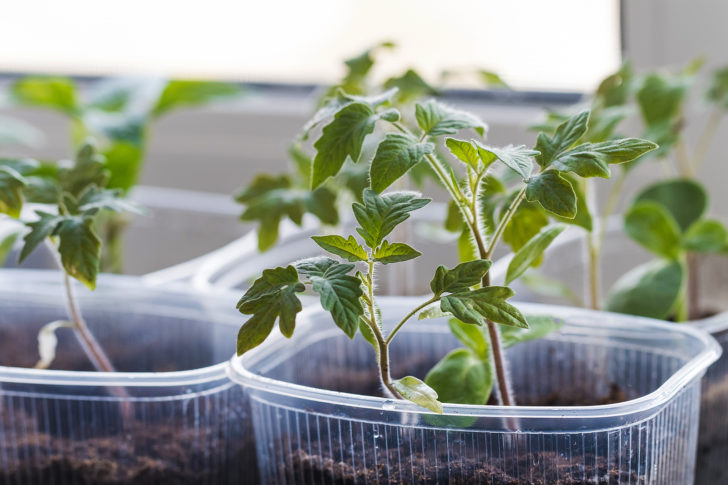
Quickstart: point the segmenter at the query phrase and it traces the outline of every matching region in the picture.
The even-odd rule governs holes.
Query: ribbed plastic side
[[[228,382],[220,382],[217,387],[195,392],[193,387],[181,391],[180,396],[123,399],[63,396],[29,392],[3,390],[0,396],[0,483],[19,485],[52,484],[145,484],[234,484],[245,483],[246,474],[251,473],[249,449],[253,447],[244,426],[248,425],[241,388]]]
[[[700,384],[697,379],[665,404],[636,422],[625,425],[607,412],[603,418],[582,421],[563,430],[559,418],[498,418],[438,417],[393,411],[358,409],[353,406],[335,406],[270,393],[263,390],[248,388],[263,484],[443,484],[447,483],[500,484],[692,484],[694,471]],[[515,392],[521,403],[537,403],[554,392],[572,391],[596,398],[609,395],[611,383],[618,383],[628,399],[652,392],[686,362],[666,349],[570,340],[557,336],[515,347],[509,353],[515,383],[523,383]],[[371,378],[372,351],[362,342],[345,344],[345,337],[331,337],[301,349],[300,345],[286,361],[270,369],[250,369],[267,377],[308,385],[325,384],[328,389],[348,391]],[[400,333],[392,354],[398,356],[393,366],[394,376],[409,373],[420,376],[435,362],[421,358],[424,354],[438,358],[456,346],[453,337],[443,333],[411,332]]]
[[[159,291],[149,288],[118,287],[115,296],[111,279],[98,296],[82,298],[82,309],[89,326],[120,372],[103,378],[93,370],[70,329],[60,329],[57,358],[50,371],[0,366],[0,484],[25,485],[195,484],[224,485],[256,482],[254,439],[248,404],[241,388],[226,377],[227,360],[233,351],[238,320],[199,309],[202,303],[214,298]],[[66,317],[62,299],[40,290],[38,295],[24,291],[0,292],[0,365],[30,367],[37,361],[36,333],[46,323]],[[134,292],[142,293],[144,298],[135,299]],[[85,371],[66,373],[64,369]]]
[[[698,444],[698,453],[696,469],[696,484],[701,485],[709,485],[723,483],[728,483],[728,360],[724,356],[709,368],[703,380],[703,388],[701,402],[700,430]],[[722,347],[725,353],[728,349],[728,316],[726,316],[726,328],[721,332],[712,334]]]

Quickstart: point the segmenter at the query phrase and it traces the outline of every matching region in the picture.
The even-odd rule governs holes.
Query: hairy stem
[[[712,112],[700,137],[695,150],[692,164],[694,174],[698,173],[705,158],[709,147],[715,135],[719,125],[723,117],[723,111],[717,108]]]
[[[490,243],[484,253],[483,259],[490,259],[492,256],[505,229],[525,197],[527,187],[524,185],[510,205],[498,224],[491,239]]]
[[[525,195],[526,188],[524,187],[501,221],[489,248],[486,249],[477,220],[477,210],[471,211],[469,202],[462,199],[457,188],[453,186],[445,171],[436,158],[428,154],[426,158],[429,164],[451,197],[457,204],[471,232],[477,247],[481,259],[489,259],[497,243],[510,219]],[[488,327],[491,346],[501,399],[504,405],[514,405],[515,401],[508,383],[507,366],[497,325],[486,318],[485,322]],[[412,136],[411,132],[399,123],[393,123],[399,131]],[[487,273],[482,282],[484,287],[490,285],[490,278]]]
[[[405,316],[395,327],[390,333],[386,339],[385,344],[389,345],[397,333],[406,322],[413,316],[418,312],[426,307],[431,304],[439,300],[439,296],[433,296],[432,298],[423,303],[419,305]]]
[[[395,398],[400,399],[404,399],[398,391],[393,386],[390,373],[390,367],[388,347],[389,343],[385,340],[376,320],[376,314],[374,304],[374,263],[371,259],[368,261],[367,286],[367,290],[368,294],[367,303],[369,311],[369,319],[367,319],[367,323],[374,335],[377,342],[379,362],[380,380],[387,391]]]

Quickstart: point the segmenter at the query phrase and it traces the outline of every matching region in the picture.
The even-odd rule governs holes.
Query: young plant
[[[296,315],[303,307],[296,294],[305,290],[307,286],[320,295],[322,307],[331,313],[333,321],[352,339],[358,331],[373,346],[382,384],[390,396],[410,401],[438,413],[443,411],[436,391],[412,375],[393,380],[390,372],[389,346],[398,332],[409,319],[430,305],[439,304],[439,311],[451,314],[464,323],[479,325],[485,319],[511,326],[527,327],[527,322],[518,310],[505,301],[514,294],[509,288],[493,286],[475,289],[490,268],[490,261],[479,260],[463,263],[452,269],[439,266],[430,284],[433,294],[410,312],[390,331],[386,333],[374,294],[376,264],[393,264],[416,258],[421,254],[407,244],[385,240],[397,226],[409,217],[409,213],[426,205],[429,201],[412,192],[397,191],[380,195],[371,189],[365,189],[362,203],[353,203],[353,213],[359,225],[356,229],[364,244],[359,243],[352,234],[347,237],[336,235],[314,237],[314,241],[324,249],[349,262],[343,263],[328,257],[309,258],[285,267],[266,270],[238,302],[238,308],[242,313],[252,315],[239,331],[237,350],[240,355],[262,343],[271,332],[277,319],[282,333],[289,338],[294,333]],[[356,263],[362,268],[355,272]]]
[[[105,158],[109,176],[107,188],[119,190],[125,196],[138,183],[147,149],[151,126],[154,121],[178,108],[205,104],[213,100],[238,95],[241,90],[235,85],[226,83],[199,81],[112,78],[99,81],[83,89],[71,78],[28,76],[15,81],[10,88],[10,96],[19,104],[50,109],[68,117],[71,122],[72,146],[77,146],[89,136],[101,141],[99,150]],[[100,265],[104,271],[123,273],[123,254],[122,235],[128,221],[118,213],[102,217],[98,222],[105,243]]]
[[[716,254],[723,253],[728,255],[728,231],[722,223],[705,217],[708,201],[707,194],[701,185],[688,179],[673,179],[651,185],[643,190],[625,214],[624,229],[629,236],[659,258],[630,270],[613,287],[606,301],[606,310],[663,319],[674,315],[677,322],[699,317],[699,292],[697,276],[694,272],[695,264],[691,259],[698,253]]]
[[[242,353],[262,343],[271,331],[278,317],[283,335],[292,336],[296,314],[302,307],[295,293],[304,290],[307,281],[322,295],[322,304],[351,338],[357,331],[356,319],[363,317],[366,323],[364,335],[375,347],[383,384],[394,396],[408,398],[409,393],[422,403],[435,395],[419,381],[408,379],[419,391],[403,391],[389,379],[388,345],[395,334],[412,316],[424,310],[423,315],[452,315],[465,325],[484,326],[483,338],[476,343],[464,332],[453,331],[475,355],[480,366],[487,361],[495,376],[501,402],[507,406],[515,403],[508,381],[507,368],[498,324],[527,328],[527,320],[505,301],[514,293],[507,287],[491,286],[488,272],[491,256],[524,200],[536,204],[557,216],[570,219],[577,217],[578,203],[571,177],[609,177],[609,165],[630,161],[655,148],[656,144],[640,139],[625,139],[576,144],[588,129],[589,112],[582,112],[559,125],[554,135],[540,134],[535,149],[510,146],[503,148],[488,147],[478,139],[458,139],[449,136],[467,128],[483,134],[484,123],[476,117],[434,101],[415,105],[416,128],[408,128],[401,120],[400,112],[383,101],[394,93],[388,92],[375,99],[353,98],[331,114],[314,146],[317,151],[311,166],[312,189],[316,189],[329,178],[337,175],[347,160],[358,162],[366,138],[370,136],[377,141],[370,167],[370,188],[363,193],[364,202],[353,205],[354,215],[360,226],[357,230],[364,241],[364,248],[352,237],[333,236],[315,240],[325,249],[349,260],[368,265],[357,280],[347,275],[346,298],[336,293],[327,275],[342,277],[354,270],[354,266],[326,259],[269,270],[243,296],[238,307],[242,313],[253,315],[240,331],[237,352]],[[379,326],[374,294],[376,264],[395,262],[381,258],[398,256],[400,261],[420,255],[409,246],[387,242],[383,239],[406,217],[402,214],[422,205],[421,199],[407,192],[378,195],[419,164],[426,164],[436,175],[449,194],[475,245],[477,257],[450,270],[440,266],[431,284],[433,296],[414,309],[386,336]],[[544,250],[564,227],[549,226],[529,237],[515,255],[508,271],[508,281],[512,281],[540,259]],[[508,168],[517,180],[517,187],[504,210],[483,210],[491,188],[499,182],[494,170],[496,162]],[[435,150],[437,143],[443,144],[460,164],[461,176],[440,159]],[[474,359],[450,359],[446,366],[470,366]],[[474,404],[484,404],[490,392],[471,394]],[[341,315],[347,315],[345,326]]]
[[[661,257],[664,261],[635,269],[624,276],[611,291],[605,304],[606,309],[662,318],[670,317],[677,311],[676,319],[696,318],[699,313],[698,270],[695,253],[720,251],[719,244],[724,229],[718,221],[704,221],[703,215],[707,205],[707,192],[695,179],[719,124],[728,108],[728,67],[714,72],[706,97],[713,108],[692,155],[688,149],[684,134],[686,123],[684,107],[696,75],[703,62],[699,58],[676,74],[657,70],[639,77],[626,65],[601,83],[593,99],[594,115],[605,120],[595,124],[606,126],[607,130],[589,130],[584,139],[597,133],[611,137],[617,125],[635,105],[644,125],[644,137],[659,143],[660,148],[652,153],[666,175],[665,180],[644,190],[636,199],[625,220],[626,233]],[[635,167],[648,157],[642,157],[624,164],[609,193],[604,209],[599,216],[594,196],[587,195],[584,213],[591,223],[583,226],[588,232],[590,306],[598,309],[601,305],[599,298],[601,291],[600,261],[607,220],[617,207],[625,181],[633,176]],[[646,231],[654,233],[663,232],[664,240],[660,248],[644,240]],[[688,233],[698,236],[694,231],[700,231],[700,237],[711,238],[707,246],[688,241]],[[635,207],[648,200],[663,207],[648,209]],[[639,308],[637,294],[652,296]],[[548,127],[553,126],[553,121],[561,116],[550,113]],[[670,273],[671,278],[655,279],[654,274]],[[647,216],[653,226],[639,228],[647,223]]]
[[[89,359],[98,371],[113,372],[114,368],[104,351],[88,328],[77,303],[71,278],[78,280],[91,290],[95,288],[99,267],[101,243],[95,229],[95,224],[101,214],[110,211],[115,213],[138,212],[137,208],[123,199],[120,190],[107,188],[110,172],[106,169],[104,157],[99,154],[93,142],[89,139],[79,148],[74,161],[62,161],[55,165],[47,164],[43,165],[31,160],[0,160],[0,212],[19,219],[24,202],[44,203],[48,208],[35,210],[35,219],[25,222],[27,231],[19,258],[22,263],[40,244],[46,244],[57,257],[63,276],[67,302],[69,320],[52,322],[45,326],[39,334],[39,345],[40,357],[37,367],[44,368],[49,366],[54,358],[56,342],[54,333],[56,329],[65,327],[73,329]]]

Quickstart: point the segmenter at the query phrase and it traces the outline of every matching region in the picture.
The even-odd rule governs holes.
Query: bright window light
[[[0,21],[0,45],[4,46],[0,62],[0,71],[47,72],[78,74],[149,74],[182,77],[229,79],[260,82],[325,83],[337,79],[343,72],[341,61],[382,40],[393,40],[400,48],[383,54],[376,74],[383,76],[399,74],[408,66],[419,70],[429,81],[436,81],[442,69],[459,70],[486,69],[499,73],[512,87],[527,89],[564,90],[591,90],[600,78],[616,68],[620,61],[619,8],[617,0],[452,0],[447,2],[416,0],[378,0],[244,1],[126,0],[122,2],[91,0],[28,0],[5,3]]]

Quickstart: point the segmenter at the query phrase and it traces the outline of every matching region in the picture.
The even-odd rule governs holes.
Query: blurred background
[[[535,134],[527,128],[544,120],[546,110],[570,111],[572,105],[584,104],[602,79],[628,60],[637,73],[661,67],[678,71],[700,56],[706,61],[694,83],[705,86],[712,71],[728,63],[726,54],[728,3],[711,0],[514,0],[454,0],[447,2],[404,0],[333,0],[250,2],[211,0],[204,2],[157,0],[153,1],[30,0],[4,3],[0,24],[0,91],[3,97],[0,115],[0,155],[60,159],[72,153],[70,136],[80,119],[110,131],[129,128],[93,113],[59,107],[57,98],[40,102],[19,102],[11,87],[27,75],[60,76],[71,80],[75,90],[53,92],[91,105],[113,91],[113,82],[136,86],[134,92],[158,96],[168,79],[222,81],[242,90],[241,96],[192,96],[181,100],[174,110],[160,109],[152,127],[145,131],[144,161],[138,181],[142,185],[222,194],[218,201],[230,215],[240,212],[229,196],[260,172],[279,173],[290,168],[289,146],[329,85],[339,83],[348,73],[344,62],[376,45],[376,62],[369,74],[373,82],[423,83],[422,92],[440,95],[447,103],[476,112],[490,125],[489,142],[493,145],[535,143]],[[721,188],[728,179],[728,170],[720,140],[725,139],[728,124],[721,124],[699,177],[712,191],[714,213],[727,206],[728,194]],[[685,138],[691,143],[705,123],[705,97],[696,94],[685,105]],[[642,132],[637,119],[627,121],[621,131],[637,137]],[[628,193],[645,182],[632,180],[624,189]],[[642,170],[639,178],[650,179],[650,170]],[[134,115],[133,102],[125,113]],[[106,78],[124,78],[103,84]]]

